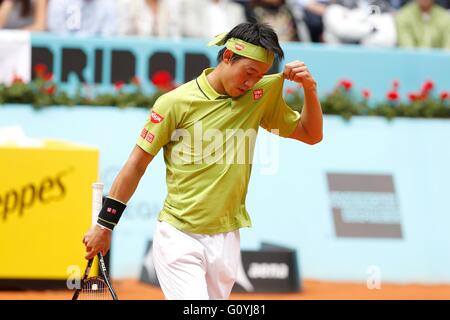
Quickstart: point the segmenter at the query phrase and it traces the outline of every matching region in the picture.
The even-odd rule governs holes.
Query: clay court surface
[[[233,293],[230,299],[237,300],[255,299],[258,300],[322,300],[335,299],[339,300],[360,299],[364,300],[368,299],[373,300],[383,299],[390,300],[420,300],[424,299],[443,300],[450,300],[450,284],[446,285],[430,285],[410,284],[406,285],[394,284],[382,284],[380,290],[368,290],[365,283],[338,283],[324,282],[312,280],[303,280],[303,292],[286,294],[241,294]],[[159,288],[133,280],[115,280],[113,284],[118,294],[119,299],[128,300],[159,300],[164,299],[162,292]],[[67,300],[71,299],[72,293],[69,291],[0,291],[0,300]]]

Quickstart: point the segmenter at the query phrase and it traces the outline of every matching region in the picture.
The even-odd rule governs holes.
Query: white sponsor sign
[[[0,30],[0,83],[9,84],[13,81],[14,78],[19,78],[26,82],[30,81],[31,75],[31,37],[30,32],[17,30]]]

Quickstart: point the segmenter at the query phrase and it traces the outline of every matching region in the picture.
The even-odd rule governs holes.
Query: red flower
[[[137,86],[139,86],[141,83],[140,79],[138,78],[140,77],[134,76],[133,76],[131,80],[131,83]]]
[[[114,84],[115,89],[116,91],[120,91],[123,87],[125,84],[126,83],[122,80],[118,80],[120,81],[116,81]]]
[[[172,90],[173,89],[177,86],[173,84],[173,80],[172,76],[169,72],[165,71],[157,71],[152,77],[152,82],[159,90],[168,91]]]
[[[46,81],[51,81],[53,78],[53,73],[49,72],[47,72],[43,75],[43,79]]]
[[[346,80],[344,79],[339,82],[339,86],[344,88],[347,92],[348,91],[352,88],[353,84],[350,80]]]
[[[420,93],[410,92],[409,94],[408,92],[408,97],[411,102],[417,101],[421,99],[422,97]]]
[[[392,83],[393,91],[397,91],[398,90],[400,86],[400,82],[397,80],[393,80]]]
[[[55,93],[56,89],[56,87],[55,86],[51,86],[47,88],[46,89],[45,91],[47,95],[53,95]]]
[[[446,100],[450,98],[450,94],[449,91],[442,91],[440,94],[440,98],[442,101]]]
[[[422,93],[428,94],[432,89],[433,91],[434,86],[434,82],[432,80],[428,80],[425,82],[424,83],[422,87]]]
[[[35,73],[39,76],[43,76],[47,71],[48,70],[46,65],[44,64],[36,64],[34,67],[34,69]]]
[[[293,95],[295,92],[296,91],[292,88],[287,88],[285,92],[287,96],[288,95]]]
[[[367,89],[363,89],[361,93],[361,94],[365,99],[369,99],[371,95],[371,92]]]
[[[395,91],[389,91],[386,96],[389,101],[398,101],[400,97],[398,93]]]
[[[153,76],[151,80],[154,85],[158,87],[164,87],[172,83],[172,76],[169,72],[165,71],[157,71]]]

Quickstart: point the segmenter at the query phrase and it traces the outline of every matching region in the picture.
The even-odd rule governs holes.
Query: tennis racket
[[[98,276],[89,277],[90,270],[92,266],[94,258],[89,260],[83,276],[80,283],[80,287],[75,290],[72,300],[119,300],[110,282],[107,274],[107,270],[103,256],[100,252],[97,255],[100,267],[100,275]],[[95,225],[99,213],[102,207],[103,183],[94,183],[92,186],[92,224]]]

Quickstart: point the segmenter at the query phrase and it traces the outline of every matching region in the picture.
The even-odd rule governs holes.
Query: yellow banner
[[[91,225],[91,184],[98,180],[98,149],[54,141],[47,141],[44,148],[26,148],[10,146],[0,146],[0,279],[43,279],[60,280],[67,279],[78,266],[82,273],[86,265],[82,237]]]

